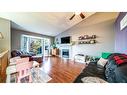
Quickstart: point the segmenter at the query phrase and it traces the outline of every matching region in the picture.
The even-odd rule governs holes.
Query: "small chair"
[[[30,70],[32,68],[32,64],[34,63],[30,62],[29,61],[29,57],[25,57],[27,58],[14,58],[10,60],[10,63],[6,70],[7,77],[6,82],[9,82],[10,84],[11,80],[11,75],[15,75],[14,74],[16,75],[16,80],[18,81],[14,81],[20,83],[22,78],[28,77],[29,81],[28,79],[28,82],[32,82]]]
[[[27,58],[22,58],[16,59],[16,64],[21,64],[19,63],[23,64],[21,63],[29,62],[29,57],[25,57]]]
[[[23,83],[21,82],[26,83],[31,83],[32,82],[31,71],[30,71],[32,67],[32,63],[30,62],[22,62],[24,63],[17,64],[16,67],[16,71],[18,72],[17,79],[17,83]]]
[[[10,59],[10,64],[8,65],[14,65],[25,62],[29,62],[29,57],[23,58],[19,57],[15,57]]]
[[[10,63],[13,63],[17,61],[15,60],[22,58],[19,56],[11,58],[10,59]]]

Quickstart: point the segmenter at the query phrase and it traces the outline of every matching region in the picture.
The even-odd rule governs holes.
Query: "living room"
[[[67,94],[72,95],[81,95],[85,94],[92,95],[120,95],[118,94],[126,95],[127,81],[127,42],[126,44],[127,36],[127,13],[126,0],[52,0],[54,1],[48,0],[1,0],[0,3],[0,86],[1,94],[8,95],[12,94],[15,95],[19,94],[24,95],[34,95],[38,94],[53,95],[63,95]]]
[[[29,13],[6,13],[0,14],[0,25],[1,27],[0,31],[1,35],[0,44],[1,59],[2,55],[7,53],[9,60],[6,58],[6,62],[7,64],[1,67],[3,71],[0,75],[2,77],[1,82],[11,82],[10,76],[16,79],[12,79],[13,83],[20,82],[29,82],[26,76],[25,80],[19,79],[22,81],[17,81],[18,77],[17,75],[17,71],[10,71],[13,69],[20,63],[13,61],[24,59],[20,62],[24,63],[26,60],[30,62],[35,65],[34,70],[30,72],[35,73],[39,69],[41,73],[39,77],[41,76],[40,80],[36,78],[34,82],[45,83],[82,83],[82,82],[86,83],[90,82],[91,83],[96,81],[98,83],[103,83],[101,82],[108,83],[106,82],[112,83],[127,82],[127,75],[124,71],[126,69],[126,45],[127,47],[126,40],[126,12],[82,12],[78,13],[68,12],[49,12],[47,13],[43,12],[39,12],[35,13],[33,12]],[[107,65],[107,69],[104,68],[108,62],[111,55],[112,55],[114,59],[115,53],[121,53],[116,56],[122,57],[125,61],[119,63],[117,59],[115,62],[117,63],[114,66],[121,65],[114,69],[115,70],[119,69],[124,72],[120,72],[123,76],[119,75],[115,76],[111,76],[108,71],[110,63]],[[94,64],[100,64],[103,68],[98,67]],[[23,69],[22,66],[18,69]],[[104,74],[105,70],[108,72]],[[100,71],[102,73],[96,73]],[[118,74],[118,70],[117,72],[114,74]],[[0,60],[5,60],[4,58]],[[9,68],[13,66],[13,68]],[[89,74],[86,73],[93,73]]]

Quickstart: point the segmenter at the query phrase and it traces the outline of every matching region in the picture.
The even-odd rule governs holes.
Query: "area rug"
[[[33,83],[46,83],[52,79],[49,75],[40,69],[38,68],[33,68],[31,71]]]

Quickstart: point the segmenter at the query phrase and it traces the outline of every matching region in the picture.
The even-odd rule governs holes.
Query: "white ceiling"
[[[19,29],[19,30],[23,30],[31,32],[39,33],[44,35],[55,36],[64,31],[68,29],[78,23],[82,21],[81,17],[78,15],[77,15],[72,19],[74,20],[69,20],[69,18],[74,14],[71,12],[24,12],[26,13],[22,12],[18,12],[12,13],[12,12],[10,13],[0,13],[0,17],[11,20],[12,22],[12,28]],[[96,12],[86,12],[84,13],[83,11],[83,15],[84,14],[86,18],[84,19],[82,20],[84,20],[95,13]]]

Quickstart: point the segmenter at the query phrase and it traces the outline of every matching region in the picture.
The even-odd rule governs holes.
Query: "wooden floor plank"
[[[41,68],[43,68],[43,69],[47,74],[48,72],[48,74],[52,79],[52,80],[48,82],[50,83],[72,83],[75,79],[81,72],[83,69],[84,67],[85,69],[85,64],[73,62],[74,61],[62,59],[58,57],[44,57],[44,60],[42,64]]]

